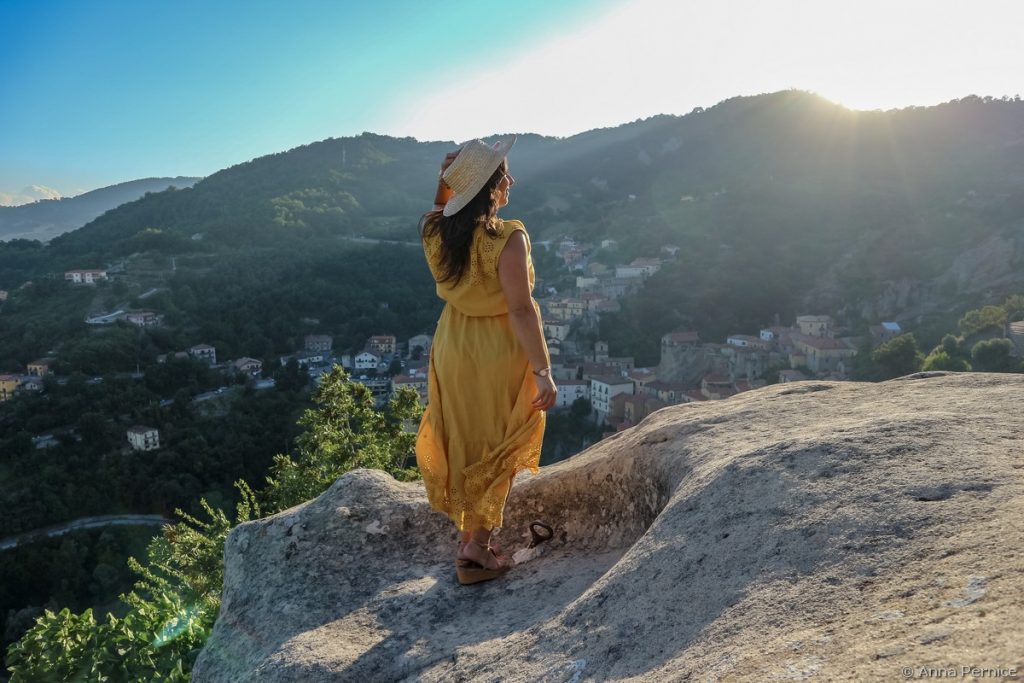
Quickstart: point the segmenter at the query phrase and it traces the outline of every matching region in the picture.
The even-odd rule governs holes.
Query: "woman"
[[[507,204],[514,179],[508,173],[507,152],[516,140],[513,135],[490,147],[478,139],[445,156],[434,206],[420,221],[420,234],[439,297],[446,300],[430,350],[428,400],[417,434],[416,455],[432,509],[446,513],[462,534],[456,561],[458,581],[464,585],[494,578],[510,569],[511,561],[490,544],[492,529],[501,527],[503,511],[515,474],[523,469],[538,470],[546,413],[555,403],[558,391],[550,375],[550,358],[544,338],[540,307],[531,295],[535,280],[529,237],[522,222],[498,219],[497,210]]]

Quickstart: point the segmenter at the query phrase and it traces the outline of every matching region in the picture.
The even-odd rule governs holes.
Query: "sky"
[[[232,165],[330,137],[375,133],[456,142],[510,132],[565,136],[662,114],[684,114],[731,97],[796,88],[812,91],[853,109],[882,109],[935,104],[969,95],[1024,96],[1024,1],[1008,0],[512,0],[500,4],[478,0],[274,1],[0,0],[0,205],[15,205],[45,197],[68,196],[131,179],[159,176],[204,176]]]

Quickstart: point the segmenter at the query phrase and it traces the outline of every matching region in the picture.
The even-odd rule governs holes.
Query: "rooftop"
[[[617,385],[632,384],[632,380],[626,377],[609,375],[604,375],[602,376],[595,376],[591,377],[591,381],[604,383],[610,385]]]

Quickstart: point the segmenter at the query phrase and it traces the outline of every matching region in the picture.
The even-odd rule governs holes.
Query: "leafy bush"
[[[968,311],[958,323],[959,329],[964,336],[970,336],[982,332],[1001,330],[1007,319],[1007,313],[1005,308],[1001,306],[986,306],[982,308]]]
[[[924,361],[921,369],[925,371],[939,370],[952,371],[971,371],[971,366],[965,360],[951,356],[944,350],[935,350],[926,357]]]
[[[980,341],[972,348],[971,356],[977,369],[986,372],[1012,372],[1016,370],[1017,361],[1010,355],[1013,350],[1013,344],[1009,339],[1002,338]]]
[[[241,493],[233,524],[222,511],[200,501],[210,520],[204,522],[176,508],[180,523],[164,526],[162,535],[153,539],[147,548],[147,566],[130,557],[129,565],[141,578],[132,592],[118,596],[130,608],[123,619],[108,614],[105,621],[98,623],[90,608],[77,615],[66,608],[56,613],[47,609],[26,634],[8,648],[8,670],[12,672],[11,683],[34,681],[188,681],[197,657],[212,630],[219,609],[224,570],[223,549],[226,536],[235,525],[261,517],[261,509],[271,514],[318,496],[346,471],[359,467],[380,468],[405,481],[419,477],[413,459],[416,434],[404,428],[422,415],[417,392],[409,387],[398,390],[382,412],[375,409],[373,396],[366,386],[350,382],[346,370],[336,365],[313,395],[318,408],[306,411],[299,422],[308,429],[296,441],[298,456],[277,455],[260,498],[266,502],[262,508],[255,493],[242,479],[234,483]]]
[[[879,368],[882,374],[882,379],[888,379],[917,372],[921,367],[924,360],[923,354],[919,351],[916,340],[911,332],[897,336],[882,344],[872,353],[872,358]]]
[[[211,520],[204,523],[178,509],[182,522],[164,527],[162,536],[154,538],[147,549],[149,564],[145,567],[132,557],[128,565],[142,577],[132,592],[118,596],[130,609],[122,620],[110,614],[100,624],[89,608],[77,616],[66,608],[57,613],[47,610],[21,639],[9,647],[7,655],[12,683],[23,681],[188,681],[192,666],[213,626],[219,606],[223,575],[222,546],[232,526],[224,513],[201,501]],[[244,500],[237,505],[235,525],[260,514],[251,489],[242,481],[238,482]]]
[[[318,408],[306,411],[298,422],[308,429],[296,439],[300,457],[296,460],[285,454],[275,456],[264,494],[266,508],[271,512],[283,510],[319,495],[344,473],[357,468],[372,468],[386,471],[399,480],[408,481],[419,477],[413,458],[416,434],[402,429],[405,423],[418,420],[422,412],[416,390],[404,387],[395,392],[385,412],[376,411],[371,391],[363,384],[350,382],[348,372],[336,364],[323,378],[322,383],[312,397]]]

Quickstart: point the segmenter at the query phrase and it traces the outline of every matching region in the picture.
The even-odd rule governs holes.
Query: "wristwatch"
[[[533,374],[543,377],[550,377],[550,367],[546,367],[538,371],[534,369]]]

